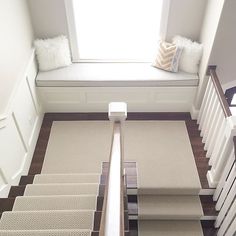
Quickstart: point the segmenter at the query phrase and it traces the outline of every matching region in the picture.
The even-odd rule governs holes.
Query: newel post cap
[[[127,104],[124,102],[112,102],[110,103],[109,104],[109,113],[108,111],[109,120],[115,122],[122,122],[126,120],[127,116]]]

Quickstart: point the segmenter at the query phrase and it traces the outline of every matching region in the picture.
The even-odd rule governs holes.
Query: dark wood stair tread
[[[218,213],[215,209],[215,204],[216,204],[213,200],[212,196],[210,195],[203,195],[201,196],[200,197],[200,198],[202,206],[203,211],[205,216],[217,216],[218,214]]]
[[[36,175],[29,175],[25,176],[21,176],[21,178],[19,184],[19,185],[23,185],[32,184],[34,179],[34,176]]]
[[[12,186],[9,193],[8,197],[12,198],[12,197],[14,198],[18,196],[23,196],[24,194],[24,190],[25,192],[26,185],[20,185],[18,186]]]

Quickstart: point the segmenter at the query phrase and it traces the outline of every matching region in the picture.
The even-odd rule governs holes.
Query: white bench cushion
[[[153,67],[148,63],[74,63],[67,67],[54,70],[46,72],[39,72],[36,81],[37,86],[42,87],[115,87],[131,87],[174,86],[197,86],[199,81],[198,74],[190,74],[183,72],[173,73],[164,71]]]

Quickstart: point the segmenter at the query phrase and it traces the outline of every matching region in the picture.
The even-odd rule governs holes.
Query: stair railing
[[[226,236],[231,236],[235,235],[236,231],[236,167],[235,163],[236,159],[235,152],[236,154],[236,137],[233,137],[234,147],[234,148],[231,152],[223,172],[219,183],[217,187],[213,198],[217,200],[216,206],[216,210],[220,211],[215,222],[215,227],[219,228],[217,235],[221,236],[225,235]]]
[[[209,79],[199,114],[198,120],[199,128],[201,131],[201,135],[205,144],[204,148],[207,152],[206,156],[210,158],[209,163],[211,167],[207,174],[208,182],[211,188],[216,188],[213,196],[213,200],[216,201],[216,209],[219,213],[215,222],[215,227],[219,229],[217,235],[220,236],[233,236],[236,232],[236,168],[235,164],[236,158],[236,117],[232,115],[221,86],[215,68],[209,68]]]
[[[121,121],[125,119],[127,114],[126,110],[121,114],[120,110],[118,116],[112,117],[112,113],[116,113],[109,105],[109,118],[114,121],[112,141],[110,153],[109,165],[108,170],[106,187],[105,189],[103,205],[101,221],[100,225],[99,236],[124,236],[125,232],[124,219],[124,190],[125,186],[124,181],[123,153],[123,143],[122,134]],[[111,104],[115,105],[115,109],[117,104],[113,103]],[[126,103],[125,106],[126,109]]]
[[[198,121],[199,127],[201,131],[200,135],[203,137],[203,141],[205,144],[204,148],[207,152],[206,156],[210,158],[209,163],[212,167],[208,172],[207,176],[210,187],[215,188],[219,181],[224,167],[229,155],[229,153],[233,148],[232,135],[235,130],[235,126],[236,122],[232,119],[232,115],[225,97],[223,91],[216,73],[215,69],[209,68],[209,77],[207,87],[199,113]]]

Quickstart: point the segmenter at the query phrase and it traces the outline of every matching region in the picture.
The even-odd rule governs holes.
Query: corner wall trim
[[[7,116],[0,116],[0,129],[2,129],[6,127],[7,123]]]

